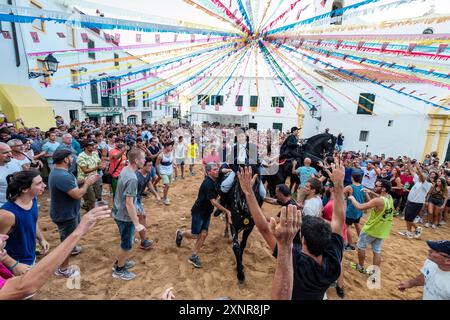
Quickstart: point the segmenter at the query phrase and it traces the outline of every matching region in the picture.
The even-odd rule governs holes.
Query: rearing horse
[[[269,193],[271,197],[275,197],[275,189],[277,184],[285,183],[287,177],[291,177],[291,179],[298,179],[298,177],[292,177],[292,161],[296,159],[298,166],[302,166],[305,158],[311,158],[311,165],[317,169],[319,169],[318,163],[323,160],[325,156],[332,156],[333,154],[337,139],[333,134],[323,133],[311,137],[305,140],[306,142],[302,145],[297,147],[295,151],[296,156],[292,158],[286,158],[284,162],[280,163],[277,174],[266,178],[269,188]]]

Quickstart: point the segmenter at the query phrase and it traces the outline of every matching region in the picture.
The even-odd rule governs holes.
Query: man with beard
[[[48,184],[51,201],[50,206],[50,216],[53,222],[57,225],[61,242],[63,242],[77,227],[80,221],[80,199],[85,195],[89,188],[99,180],[100,176],[96,173],[87,176],[82,187],[78,187],[76,177],[68,170],[71,168],[73,160],[73,151],[66,149],[58,149],[53,155],[53,160],[56,168],[50,172]],[[78,272],[73,268],[69,267],[69,255],[67,258],[55,272],[56,275],[68,278],[77,276]],[[79,254],[81,251],[81,246],[75,246],[71,255]]]

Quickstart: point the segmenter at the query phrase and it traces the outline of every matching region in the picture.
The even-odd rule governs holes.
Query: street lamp
[[[310,115],[313,119],[315,119],[319,121],[321,121],[321,116],[317,117],[316,117],[318,109],[314,106],[312,106],[309,111]]]
[[[44,70],[48,71],[45,73],[33,72],[29,72],[29,78],[37,78],[41,76],[47,77],[50,75],[52,75],[57,72],[59,61],[51,54],[50,54],[43,60],[44,66]]]

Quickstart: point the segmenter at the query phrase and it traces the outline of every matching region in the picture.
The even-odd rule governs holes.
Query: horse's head
[[[326,155],[333,155],[334,149],[336,144],[337,138],[331,134],[327,133],[323,133],[312,137],[307,140],[305,147],[306,151],[321,158]]]

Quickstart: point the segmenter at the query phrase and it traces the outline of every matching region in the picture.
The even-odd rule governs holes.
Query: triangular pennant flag
[[[81,39],[82,37],[82,42],[84,43],[88,43],[89,41],[89,39],[87,33],[80,33]]]
[[[11,35],[9,31],[2,31],[2,35],[4,38],[5,39],[12,39]]]
[[[66,38],[65,34],[62,32],[57,32],[58,37],[61,38]]]
[[[114,39],[116,43],[120,43],[120,34],[119,33],[115,33]]]
[[[441,53],[446,49],[448,45],[446,44],[440,44],[437,50],[436,54],[440,54]]]
[[[414,50],[417,45],[416,43],[410,43],[408,47],[407,52],[410,53]]]
[[[160,34],[155,34],[155,43],[160,43]]]
[[[136,42],[140,43],[141,41],[141,34],[137,33],[136,36]]]
[[[381,51],[384,51],[387,47],[389,44],[389,42],[385,42],[382,44]]]
[[[191,34],[191,42],[194,42],[195,40],[195,34]]]
[[[39,37],[37,32],[30,32],[30,34],[34,43],[40,43]]]

